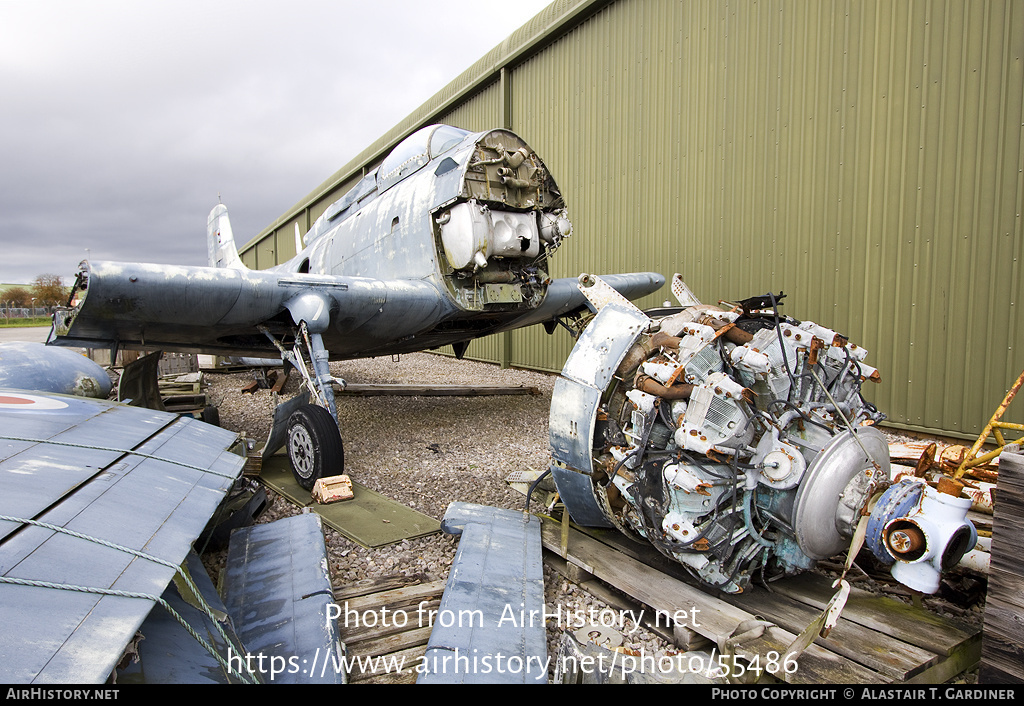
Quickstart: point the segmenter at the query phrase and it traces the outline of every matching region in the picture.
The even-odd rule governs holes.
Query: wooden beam
[[[539,388],[526,386],[450,385],[437,386],[425,385],[374,384],[349,384],[344,387],[335,387],[336,395],[359,396],[484,396],[507,395],[540,395]]]
[[[1020,547],[1021,538],[1024,534],[1024,455],[1018,452],[1004,453],[999,456],[999,472],[994,505],[992,549],[984,618],[984,630],[979,681],[983,683],[1024,683],[1024,611],[1024,564],[1021,560]]]

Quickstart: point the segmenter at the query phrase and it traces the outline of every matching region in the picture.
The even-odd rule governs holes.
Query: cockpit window
[[[431,159],[440,155],[460,142],[468,134],[468,131],[453,127],[440,124],[432,134],[430,138],[430,155]]]
[[[382,163],[378,173],[378,190],[382,192],[418,170],[428,163],[432,157],[442,153],[459,142],[469,132],[448,126],[440,125],[431,125],[412,134],[395,147]]]

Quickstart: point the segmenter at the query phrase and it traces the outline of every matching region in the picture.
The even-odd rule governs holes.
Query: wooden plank
[[[440,607],[440,597],[402,606],[386,606],[387,610],[385,614],[380,607],[362,615],[367,618],[371,614],[378,619],[374,623],[371,615],[369,622],[361,623],[354,619],[350,619],[347,624],[343,623],[343,618],[339,618],[339,633],[346,644],[389,637],[414,629],[432,628],[432,617]],[[418,611],[421,607],[423,612]]]
[[[358,611],[372,609],[376,607],[412,604],[419,600],[427,600],[442,595],[446,583],[443,579],[429,583],[412,585],[372,594],[345,599],[343,605],[337,598],[336,601],[343,610],[347,608]]]
[[[477,385],[468,386],[456,385],[430,386],[426,385],[372,384],[363,384],[349,383],[343,388],[339,386],[335,388],[336,394],[350,396],[484,396],[507,395],[539,395],[541,391],[537,387],[519,386]]]
[[[280,393],[284,387],[289,377],[289,371],[282,371],[281,373],[276,375],[271,391],[271,392]]]
[[[425,651],[425,647],[416,647],[387,655],[387,660],[393,660],[391,664],[399,665],[400,671],[384,669],[378,662],[378,672],[361,670],[358,662],[353,664],[353,668],[349,674],[349,683],[357,683],[371,680],[375,684],[414,684],[418,674],[416,669],[422,662]]]
[[[876,646],[856,660],[869,667],[873,662],[886,662],[885,645],[898,644],[904,655],[886,667],[879,666],[877,670],[899,680],[898,674],[905,668],[906,680],[918,680],[922,674],[940,675],[952,670],[948,679],[977,663],[980,646],[980,630],[962,621],[942,617],[891,598],[882,597],[854,588],[843,612],[840,625],[847,621],[861,626],[869,631],[859,633],[866,638],[872,629],[878,638]],[[631,541],[616,530],[587,530],[586,534],[648,565],[691,584],[692,580],[681,566],[667,558],[648,544]],[[813,611],[821,611],[834,594],[830,581],[816,574],[806,573],[771,584],[772,590],[789,601],[806,604]],[[722,601],[744,606],[761,616],[795,630],[794,616],[773,608],[771,601],[759,606],[745,603],[743,598],[722,594]],[[840,636],[854,628],[848,626],[840,631]],[[919,664],[908,663],[908,659],[922,659]],[[833,641],[834,630],[828,641]]]
[[[897,682],[905,681],[939,662],[939,658],[934,652],[891,638],[842,617],[826,638],[818,638],[814,641],[824,648],[844,656]],[[761,587],[753,586],[743,593],[726,599],[734,605],[740,606],[798,634],[820,615],[820,611],[781,594],[770,592]]]
[[[334,586],[333,591],[336,602],[361,596],[419,584],[428,583],[425,575],[421,574],[409,575],[395,575],[365,579],[341,586]]]
[[[664,615],[694,614],[695,619],[689,627],[717,643],[731,636],[740,623],[754,618],[753,614],[724,602],[624,555],[575,530],[570,530],[567,559]],[[883,680],[883,676],[812,643],[800,657],[798,668],[788,674],[780,670],[774,676],[784,681],[794,683],[875,683]],[[735,651],[744,658],[765,663],[769,653],[784,654],[797,635],[780,627],[770,627],[761,636],[743,643]],[[561,544],[560,527],[556,524],[546,520],[542,525],[542,536],[545,547],[559,554]]]
[[[942,656],[948,656],[960,649],[980,632],[980,628],[969,625],[961,621],[943,617],[892,598],[876,595],[861,589],[853,588],[842,614],[844,618],[903,642],[923,648]],[[824,577],[806,573],[773,583],[772,590],[819,610],[823,609],[834,593],[829,582]]]
[[[979,680],[985,683],[1024,683],[1024,618],[1024,565],[1021,560],[1020,539],[1024,534],[1024,455],[1004,451],[999,458],[999,474],[995,498],[991,560],[984,618],[984,632]]]
[[[436,581],[425,584],[417,584],[349,598],[335,598],[341,612],[338,619],[339,631],[344,642],[348,644],[364,640],[384,638],[414,629],[429,628],[434,614],[438,609],[446,581]]]
[[[977,667],[980,660],[982,645],[982,635],[979,633],[970,640],[963,644],[958,651],[915,676],[907,680],[905,684],[939,684],[947,682],[961,674]]]
[[[334,590],[336,601],[343,613],[339,618],[339,632],[352,666],[348,679],[350,683],[371,682],[376,684],[393,683],[414,683],[417,676],[416,667],[421,663],[432,628],[429,621],[430,613],[438,609],[446,581],[411,583],[423,577],[390,576],[357,582]],[[395,671],[396,664],[402,671]]]
[[[427,644],[432,628],[428,627],[422,627],[393,634],[359,641],[352,643],[346,642],[349,655],[375,656],[388,655],[415,647],[422,647]]]
[[[679,645],[673,630],[672,620],[657,621],[650,611],[637,603],[622,596],[588,573],[549,550],[544,550],[544,562],[559,573],[575,583],[582,589],[599,599],[615,610],[626,611],[636,615],[643,613],[642,623],[645,628],[671,643],[691,649],[710,644],[706,639],[700,638],[702,645],[691,644]]]

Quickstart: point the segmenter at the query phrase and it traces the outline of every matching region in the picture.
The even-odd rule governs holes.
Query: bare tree
[[[35,305],[40,306],[47,307],[59,305],[65,303],[69,295],[69,291],[63,284],[61,277],[51,274],[43,274],[36,277],[32,285],[32,295],[35,299]]]
[[[33,295],[31,291],[25,287],[19,286],[7,288],[3,293],[2,298],[5,304],[14,307],[30,307]]]

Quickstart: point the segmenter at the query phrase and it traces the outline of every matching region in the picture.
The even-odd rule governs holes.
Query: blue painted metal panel
[[[91,360],[72,350],[51,347],[35,342],[8,342],[0,345],[0,387],[106,399],[112,388],[111,379],[104,369]]]
[[[176,415],[112,405],[104,401],[81,398],[23,393],[19,391],[0,391],[0,488],[0,514],[32,518],[101,473],[123,455],[119,450],[131,449],[176,421]],[[0,536],[4,536],[15,528],[4,522],[0,527]]]
[[[625,356],[644,329],[651,324],[651,320],[641,312],[615,304],[607,304],[598,313],[583,332],[568,357],[562,371],[562,376],[601,390],[605,389]]]
[[[144,638],[139,642],[137,659],[117,671],[117,684],[208,684],[253,683],[256,679],[244,670],[243,660],[239,658],[244,652],[229,620],[220,621],[220,631],[206,613],[181,597],[176,584],[171,583],[161,597],[221,656],[220,661],[205,648],[165,609],[158,607],[152,610],[142,625],[140,631]],[[199,592],[216,616],[227,616],[226,609],[198,556],[193,550],[186,561],[189,574]],[[229,645],[221,634],[221,630],[233,643]],[[224,661],[232,672],[225,668]]]
[[[449,506],[442,523],[445,532],[462,535],[433,626],[423,663],[424,670],[416,683],[435,684],[495,684],[546,683],[548,678],[541,534],[539,518],[515,511],[457,502]]]
[[[341,666],[343,649],[335,620],[329,618],[329,607],[334,603],[328,570],[326,550],[319,515],[309,513],[237,530],[232,534],[224,584],[225,602],[237,632],[254,664],[260,667],[266,681],[276,683],[344,683],[346,675]]]
[[[23,580],[133,593],[148,597],[133,597],[0,582],[0,681],[11,683],[103,683],[174,574],[244,465],[245,459],[230,452],[238,435],[188,418],[95,400],[4,391],[0,400],[0,444],[0,511],[16,519],[40,521],[86,535],[86,539],[18,521],[6,521],[0,548],[0,573],[5,581]],[[163,564],[92,540],[101,540],[158,558]],[[37,441],[11,441],[12,436]]]
[[[614,526],[595,495],[591,474],[593,470],[593,448],[598,409],[605,389],[640,334],[652,321],[643,313],[612,303],[603,307],[581,335],[569,356],[554,387],[549,418],[549,441],[553,460],[552,477],[573,521],[585,526],[606,527]]]
[[[602,391],[586,384],[560,377],[555,382],[549,414],[549,442],[553,459],[589,475],[593,467],[592,448],[597,411],[601,401]]]

